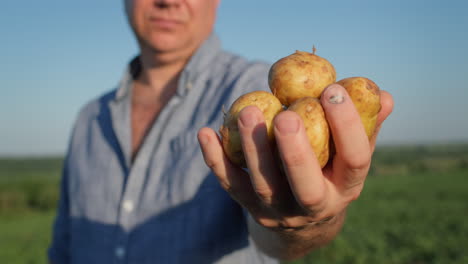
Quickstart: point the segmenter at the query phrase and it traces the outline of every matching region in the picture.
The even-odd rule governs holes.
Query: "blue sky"
[[[222,41],[224,48],[252,59],[272,62],[297,50],[311,50],[313,44],[317,47],[317,54],[334,63],[339,79],[358,75],[372,78],[381,88],[391,92],[395,100],[395,111],[386,123],[380,136],[381,144],[461,141],[468,141],[468,83],[465,79],[468,75],[468,1],[376,0],[285,1],[271,0],[223,0],[219,9],[216,30]],[[115,87],[127,63],[137,52],[137,46],[126,23],[121,0],[95,0],[67,1],[49,0],[45,1],[5,1],[0,11],[0,155],[23,155],[64,154],[76,113],[87,101]]]

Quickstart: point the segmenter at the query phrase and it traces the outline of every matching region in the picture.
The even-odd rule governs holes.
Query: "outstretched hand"
[[[376,132],[370,141],[367,136],[358,114],[346,90],[338,84],[332,84],[322,94],[321,101],[331,130],[336,152],[331,160],[322,170],[308,140],[302,121],[298,115],[291,111],[283,111],[274,118],[274,129],[277,147],[282,164],[280,165],[267,139],[265,122],[261,111],[252,105],[241,110],[238,123],[248,171],[232,164],[225,155],[218,135],[211,128],[203,128],[198,132],[198,137],[205,161],[217,177],[222,187],[241,205],[246,208],[257,223],[273,230],[299,230],[311,224],[328,221],[345,210],[349,203],[359,197],[369,170],[378,132],[383,122],[393,110],[393,99],[389,93],[381,90],[381,110],[378,116]]]

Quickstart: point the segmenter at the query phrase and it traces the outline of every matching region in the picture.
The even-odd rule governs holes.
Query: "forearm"
[[[339,232],[344,222],[345,216],[345,211],[326,222],[309,225],[303,229],[295,231],[291,230],[274,230],[266,228],[260,225],[249,216],[248,219],[248,225],[251,236],[258,247],[266,254],[279,259],[286,260],[293,260],[304,256],[313,250],[325,245],[333,239]]]

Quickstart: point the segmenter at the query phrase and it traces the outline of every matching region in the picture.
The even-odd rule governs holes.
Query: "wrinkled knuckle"
[[[308,223],[305,218],[284,218],[279,222],[279,226],[284,229],[296,229],[302,227]]]
[[[311,193],[307,195],[300,197],[298,202],[300,203],[302,207],[313,212],[317,211],[322,205],[324,201],[325,195],[323,192],[314,192],[316,193]]]
[[[279,226],[278,222],[271,220],[273,219],[263,218],[256,218],[255,220],[259,225],[264,227],[266,228],[273,229],[278,227]]]
[[[359,194],[362,189],[364,184],[363,180],[359,179],[347,179],[346,182],[345,189],[344,187],[345,194],[344,192],[344,197],[354,197],[356,194],[356,192],[359,196]]]
[[[355,188],[357,190],[355,190],[348,196],[347,203],[350,203],[358,199],[360,196],[362,190],[360,187],[359,189]]]
[[[324,221],[325,220],[330,218],[331,217],[329,216],[334,214],[332,212],[328,212],[324,210],[319,211],[315,212],[315,214],[310,218],[309,222],[314,223],[319,223]]]
[[[352,170],[359,171],[368,169],[370,165],[371,159],[371,157],[369,153],[360,153],[359,155],[355,155],[347,159],[346,162],[347,167],[351,169]]]
[[[234,193],[233,192],[232,186],[226,181],[223,181],[219,180],[219,182],[221,186],[226,192],[232,194],[230,193]]]
[[[267,188],[263,188],[261,189],[256,189],[255,191],[260,200],[264,202],[266,204],[270,205],[272,202],[273,192],[271,189]]]
[[[362,183],[351,186],[350,186],[344,190],[345,191],[341,193],[341,204],[347,205],[346,206],[359,198],[363,189],[363,185]]]
[[[205,162],[208,167],[212,170],[215,171],[218,165],[218,162],[216,160],[207,158],[206,160],[205,158]]]

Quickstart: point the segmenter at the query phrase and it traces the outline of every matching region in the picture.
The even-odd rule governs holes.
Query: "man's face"
[[[211,32],[213,28],[215,20],[216,12],[219,0],[125,0],[125,7],[129,22],[140,44],[141,48],[150,50],[157,53],[172,52],[187,49],[185,50],[195,49]]]

